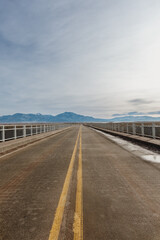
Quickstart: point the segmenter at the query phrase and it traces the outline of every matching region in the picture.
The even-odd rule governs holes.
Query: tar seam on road
[[[73,152],[69,166],[65,180],[62,191],[58,205],[58,207],[57,207],[53,223],[50,233],[49,238],[48,240],[58,240],[60,229],[62,222],[65,205],[66,204],[67,194],[68,192],[71,179],[74,165],[75,158],[77,150],[78,142],[80,133],[80,129],[78,133],[78,134],[74,148]]]
[[[83,240],[83,197],[82,190],[83,186],[82,179],[82,131],[80,131],[80,135],[79,152],[79,159],[77,175],[77,186],[76,199],[76,203],[75,212],[73,228],[74,234],[74,240]]]

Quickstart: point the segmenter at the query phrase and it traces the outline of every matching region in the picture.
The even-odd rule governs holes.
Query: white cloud
[[[47,0],[34,0],[30,2],[26,0],[18,1],[2,0],[0,14],[0,49],[1,53],[0,60],[0,91],[1,99],[0,106],[1,110],[0,115],[4,114],[18,112],[37,112],[54,114],[67,110],[102,117],[110,116],[115,113],[120,113],[134,111],[145,111],[148,106],[147,112],[152,111],[158,111],[159,103],[159,95],[158,90],[160,86],[159,58],[160,54],[160,16],[159,18],[160,5],[159,1],[152,0],[132,1],[124,0],[120,1],[92,0],[82,0],[78,1],[68,0],[57,1]],[[147,105],[133,105],[129,101],[133,99],[145,99],[152,102]]]

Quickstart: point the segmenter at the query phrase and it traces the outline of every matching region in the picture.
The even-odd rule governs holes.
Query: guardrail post
[[[5,126],[3,124],[2,129],[2,140],[4,143],[5,139]]]
[[[17,139],[17,129],[15,124],[14,129],[14,139]]]
[[[152,123],[152,136],[155,140],[156,136],[155,127],[155,123]]]
[[[36,124],[36,136],[38,132],[38,128]]]
[[[124,132],[124,125],[122,125],[122,132]]]
[[[33,131],[32,126],[31,124],[31,137],[33,135]]]
[[[24,125],[23,128],[23,137],[26,137],[26,125]]]
[[[144,123],[142,123],[141,126],[141,135],[144,136]]]
[[[44,127],[44,134],[46,132],[45,128],[45,124]]]
[[[133,135],[136,135],[135,123],[132,123],[132,131]]]
[[[119,132],[121,132],[121,123],[119,123]]]
[[[126,131],[128,135],[128,122],[126,125]]]

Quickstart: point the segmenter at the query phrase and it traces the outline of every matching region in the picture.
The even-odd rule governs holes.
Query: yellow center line
[[[72,174],[73,170],[74,163],[77,149],[80,132],[80,130],[79,130],[75,145],[71,159],[67,173],[63,187],[59,202],[56,211],[52,227],[50,232],[49,239],[47,240],[58,240],[60,229],[63,217],[64,210],[66,202],[67,196],[68,191]]]
[[[79,161],[78,165],[77,180],[77,186],[76,199],[76,203],[75,212],[73,228],[74,234],[74,240],[83,240],[83,203],[82,184],[83,184],[82,181],[82,133],[80,129],[80,136],[79,153]]]

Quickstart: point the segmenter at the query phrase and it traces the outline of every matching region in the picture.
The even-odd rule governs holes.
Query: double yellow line
[[[83,238],[83,203],[82,186],[82,134],[80,130],[80,135],[79,152],[79,160],[78,164],[77,181],[77,186],[76,199],[76,203],[75,214],[73,227],[74,233],[74,240],[82,240]]]
[[[82,189],[82,132],[81,127],[80,127],[76,141],[71,159],[67,173],[63,187],[59,202],[56,211],[53,223],[48,240],[58,240],[59,235],[63,217],[64,211],[65,206],[68,192],[72,175],[77,150],[78,146],[78,141],[79,143],[79,158],[77,176],[77,183],[76,202],[75,213],[73,226],[74,236],[74,240],[83,240],[83,210]]]

